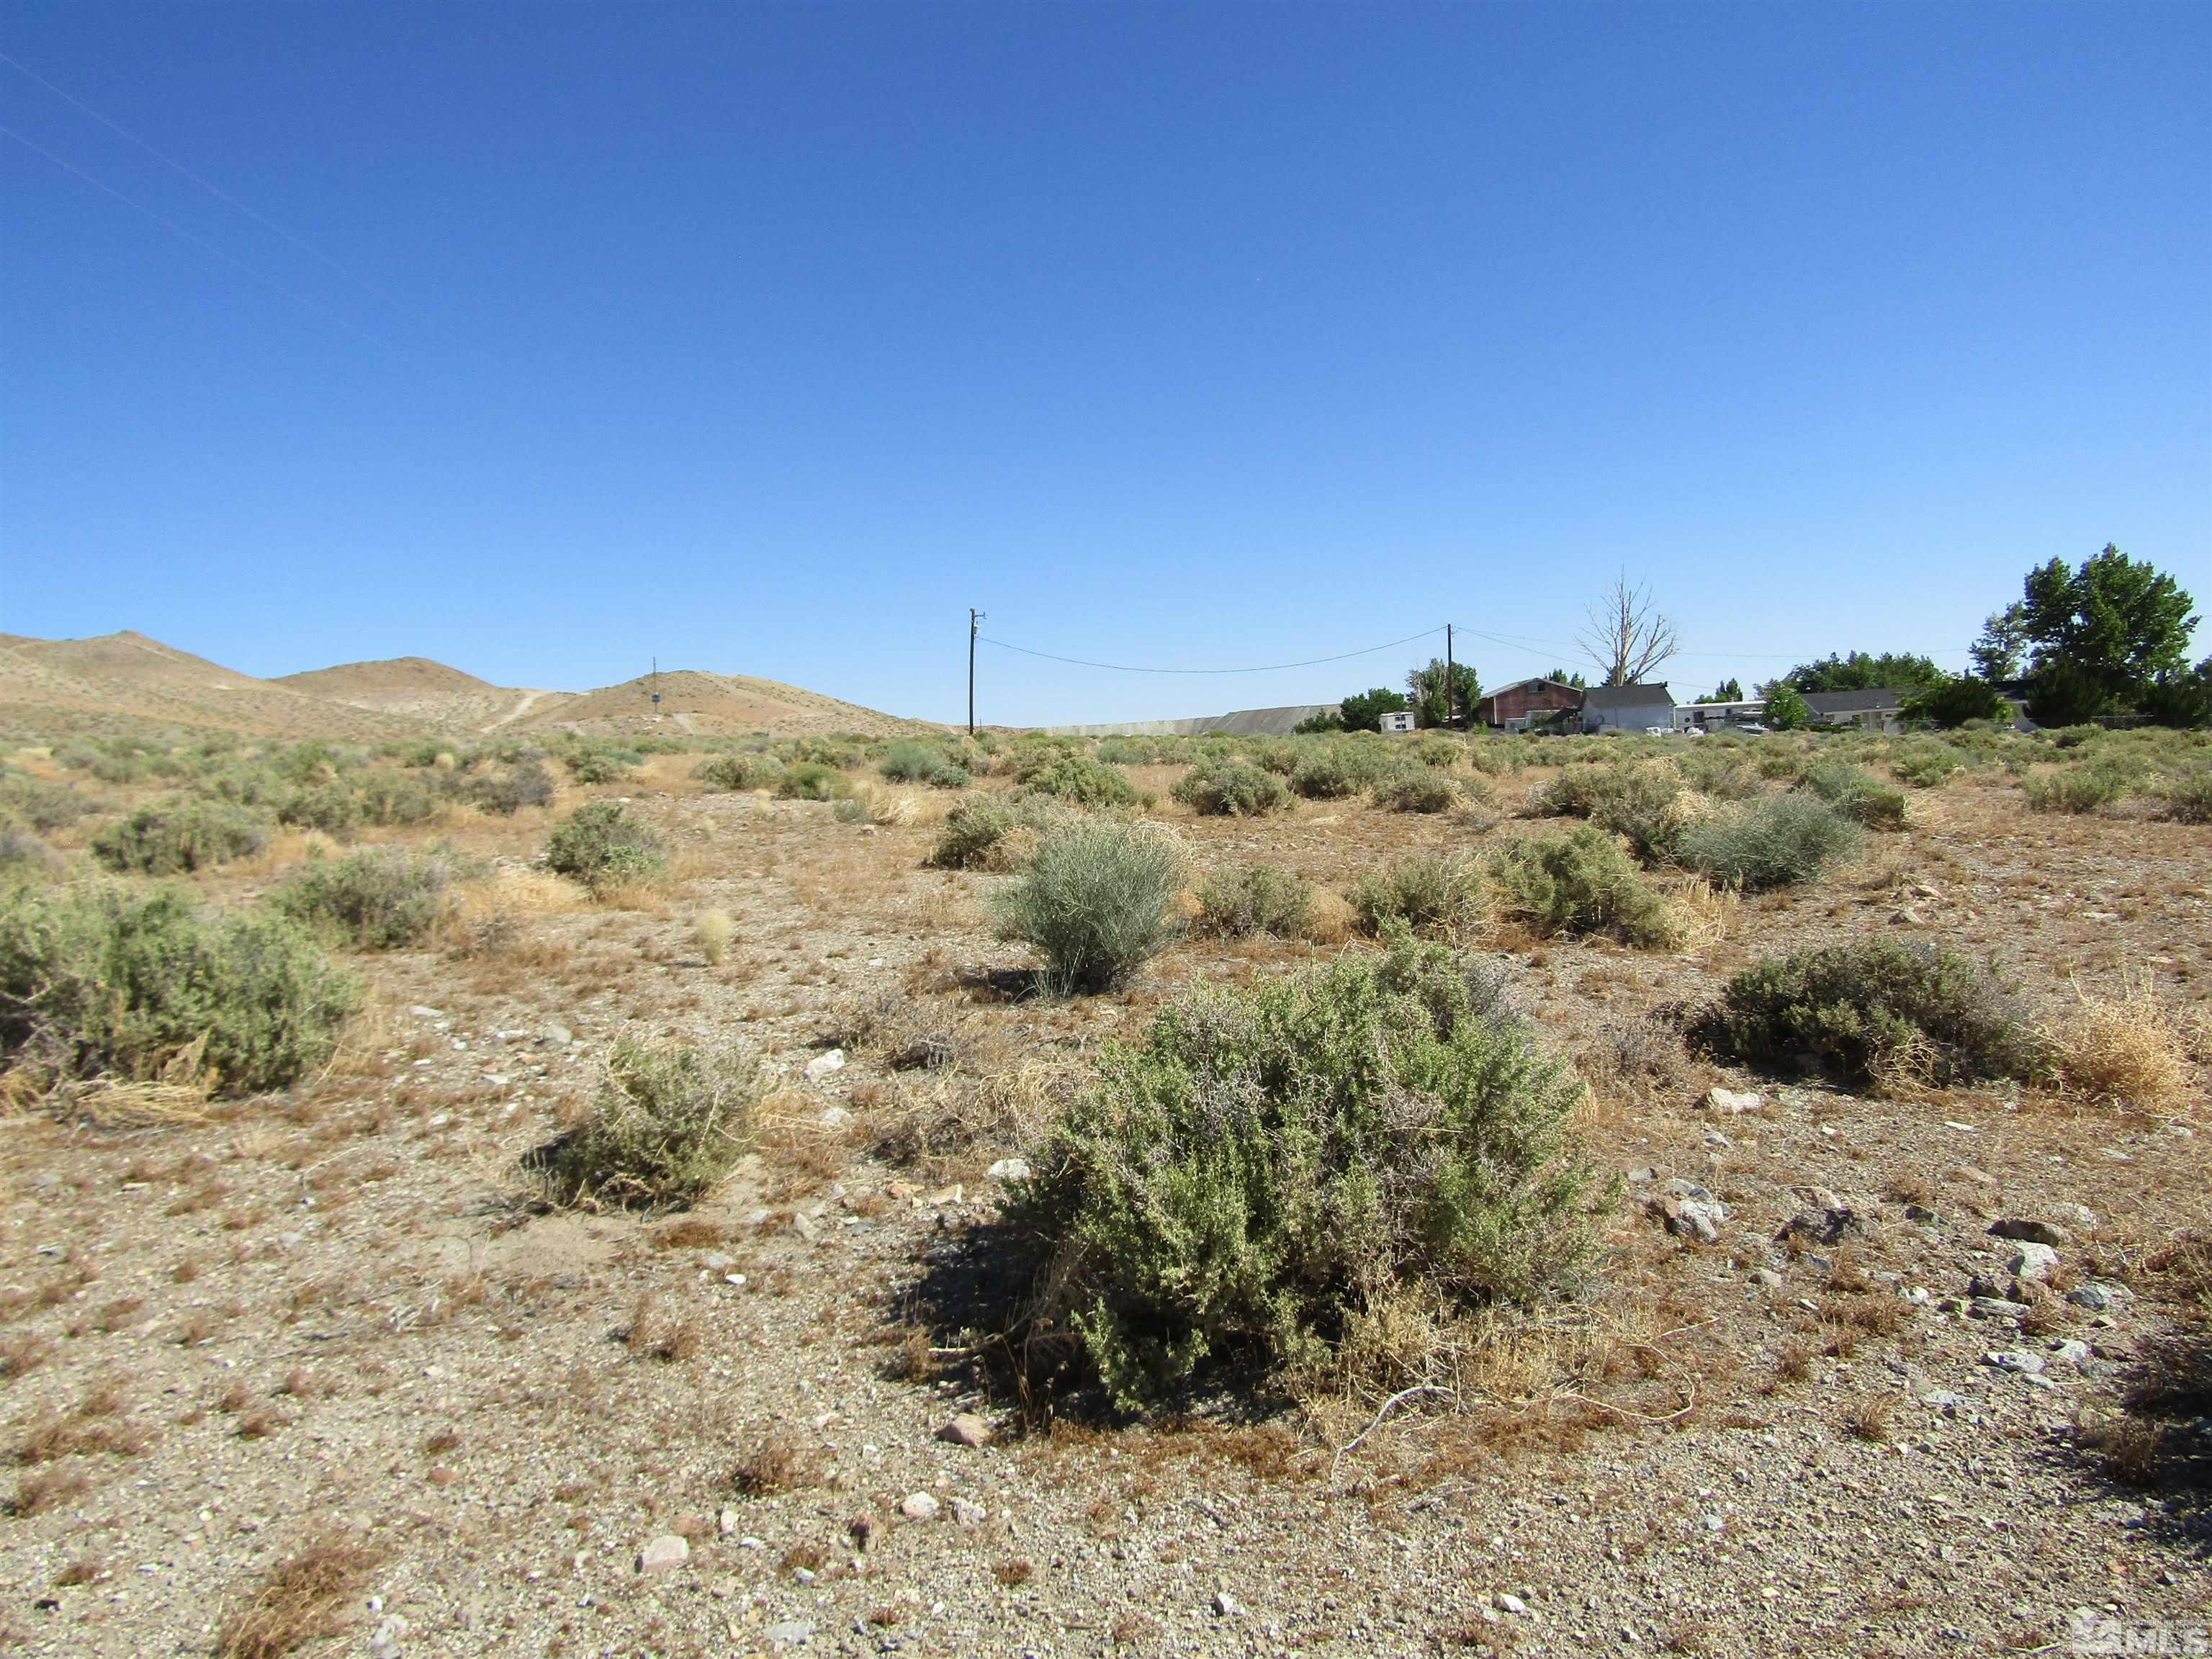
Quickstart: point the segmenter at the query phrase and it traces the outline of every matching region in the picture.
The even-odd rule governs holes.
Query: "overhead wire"
[[[1120,672],[1201,676],[1231,675],[1269,672],[1346,660],[1391,649],[1445,632],[1443,624],[1438,624],[1413,635],[1376,646],[1332,655],[1286,663],[1243,667],[1215,668],[1188,668],[1135,665],[1103,662],[1059,655],[1016,645],[987,636],[977,635],[979,641],[1018,653],[1058,662]]]

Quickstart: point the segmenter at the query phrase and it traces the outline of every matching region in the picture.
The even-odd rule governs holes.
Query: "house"
[[[1710,731],[1724,730],[1765,720],[1765,703],[1762,698],[1735,701],[1694,703],[1676,708],[1673,725],[1677,731]]]
[[[1581,709],[1584,694],[1582,690],[1552,679],[1529,678],[1498,689],[1480,698],[1474,706],[1472,724],[1510,731],[1524,731],[1529,726],[1532,717]]]
[[[1415,728],[1415,716],[1412,711],[1384,712],[1380,714],[1378,728],[1382,732],[1412,732]]]
[[[1581,726],[1585,733],[1619,731],[1639,732],[1656,728],[1663,732],[1675,728],[1675,706],[1669,686],[1664,683],[1595,687],[1584,692],[1581,709]]]
[[[1903,702],[1913,694],[1910,688],[1875,688],[1861,690],[1802,694],[1816,726],[1854,726],[1894,734],[1900,730]]]

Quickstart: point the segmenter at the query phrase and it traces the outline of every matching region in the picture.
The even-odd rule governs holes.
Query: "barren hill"
[[[641,734],[656,725],[650,677],[585,693],[500,687],[432,659],[416,656],[354,663],[265,679],[238,672],[132,630],[76,641],[0,635],[0,733],[23,738],[143,726],[228,730],[281,737],[324,736],[356,739],[562,729]],[[839,731],[886,735],[923,725],[769,679],[673,670],[659,676],[660,726],[700,735],[762,732],[784,736]]]

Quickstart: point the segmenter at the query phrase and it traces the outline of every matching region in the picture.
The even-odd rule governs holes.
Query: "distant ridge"
[[[265,679],[246,675],[131,629],[85,639],[56,640],[0,634],[0,733],[20,741],[76,731],[173,726],[292,738],[319,736],[360,741],[568,729],[593,733],[641,735],[659,728],[705,736],[763,732],[774,736],[853,732],[873,736],[937,728],[772,680],[696,671],[670,671],[599,690],[578,692],[500,687],[435,660],[415,656],[345,664]]]

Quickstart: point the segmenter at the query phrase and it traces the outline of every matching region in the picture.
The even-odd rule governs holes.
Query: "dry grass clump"
[[[742,1496],[764,1498],[818,1484],[820,1473],[815,1455],[787,1430],[779,1428],[767,1432],[739,1462],[732,1475],[732,1488]]]
[[[719,965],[725,960],[735,935],[735,923],[726,910],[717,908],[703,911],[695,921],[693,930],[694,941],[705,960],[711,965]]]
[[[549,1200],[558,1205],[657,1209],[682,1207],[696,1200],[725,1175],[750,1144],[765,1076],[760,1060],[739,1046],[649,1045],[625,1036],[609,1052],[592,1105],[584,1121],[525,1160]]]
[[[339,1632],[342,1610],[366,1583],[381,1558],[376,1551],[333,1529],[314,1534],[299,1551],[278,1564],[250,1601],[229,1612],[222,1622],[216,1648],[220,1659],[279,1659],[307,1644]]]
[[[2116,994],[2095,994],[2075,981],[2074,1002],[2041,1025],[2051,1073],[2069,1093],[2156,1112],[2184,1109],[2197,1097],[2189,1066],[2193,1034],[2156,994],[2150,974],[2122,971]]]

